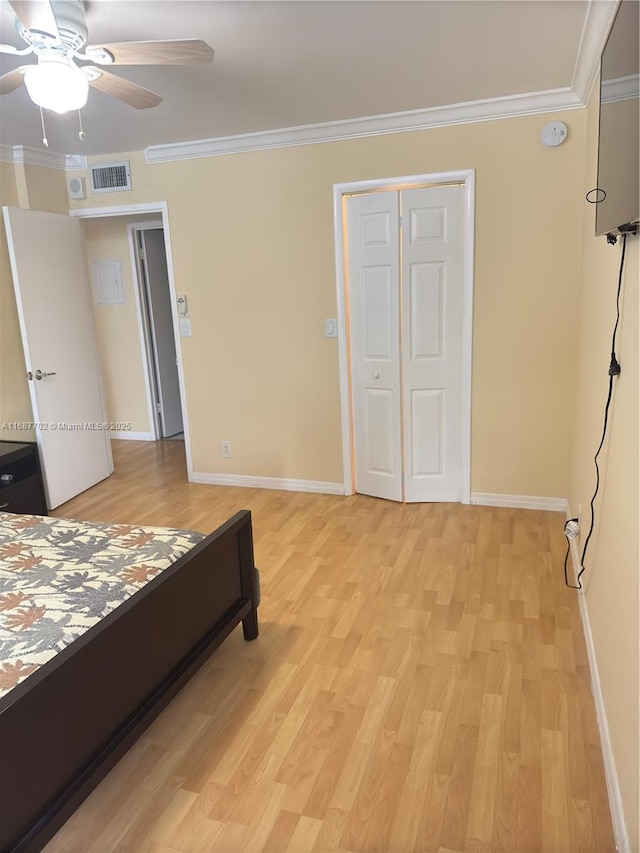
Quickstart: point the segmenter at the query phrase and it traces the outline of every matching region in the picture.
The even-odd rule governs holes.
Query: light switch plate
[[[188,318],[189,316],[188,302],[185,294],[178,294],[176,299],[178,307],[178,313],[181,318]]]
[[[192,337],[191,320],[186,318],[180,318],[180,333],[182,337]]]
[[[324,319],[324,334],[325,338],[337,338],[337,319]]]

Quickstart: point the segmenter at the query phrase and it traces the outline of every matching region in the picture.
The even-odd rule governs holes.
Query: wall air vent
[[[92,193],[113,192],[131,190],[131,186],[130,165],[128,161],[121,162],[95,165],[90,167],[91,187]]]

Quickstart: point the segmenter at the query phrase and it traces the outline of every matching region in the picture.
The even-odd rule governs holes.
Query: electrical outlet
[[[224,458],[232,458],[232,450],[230,441],[221,441],[221,456]]]

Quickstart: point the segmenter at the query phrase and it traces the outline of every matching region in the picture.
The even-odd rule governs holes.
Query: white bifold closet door
[[[347,199],[347,235],[352,414],[356,492],[383,498],[418,502],[459,501],[462,497],[462,462],[463,218],[464,190],[460,185],[354,195]]]

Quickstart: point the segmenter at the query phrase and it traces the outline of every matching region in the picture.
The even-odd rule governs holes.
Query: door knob
[[[373,374],[373,378],[375,379],[379,379],[380,377],[380,373],[378,372],[374,372]]]
[[[55,371],[50,373],[44,372],[38,369],[33,373],[28,370],[27,376],[30,381],[34,379],[39,380],[51,376],[56,375]]]

